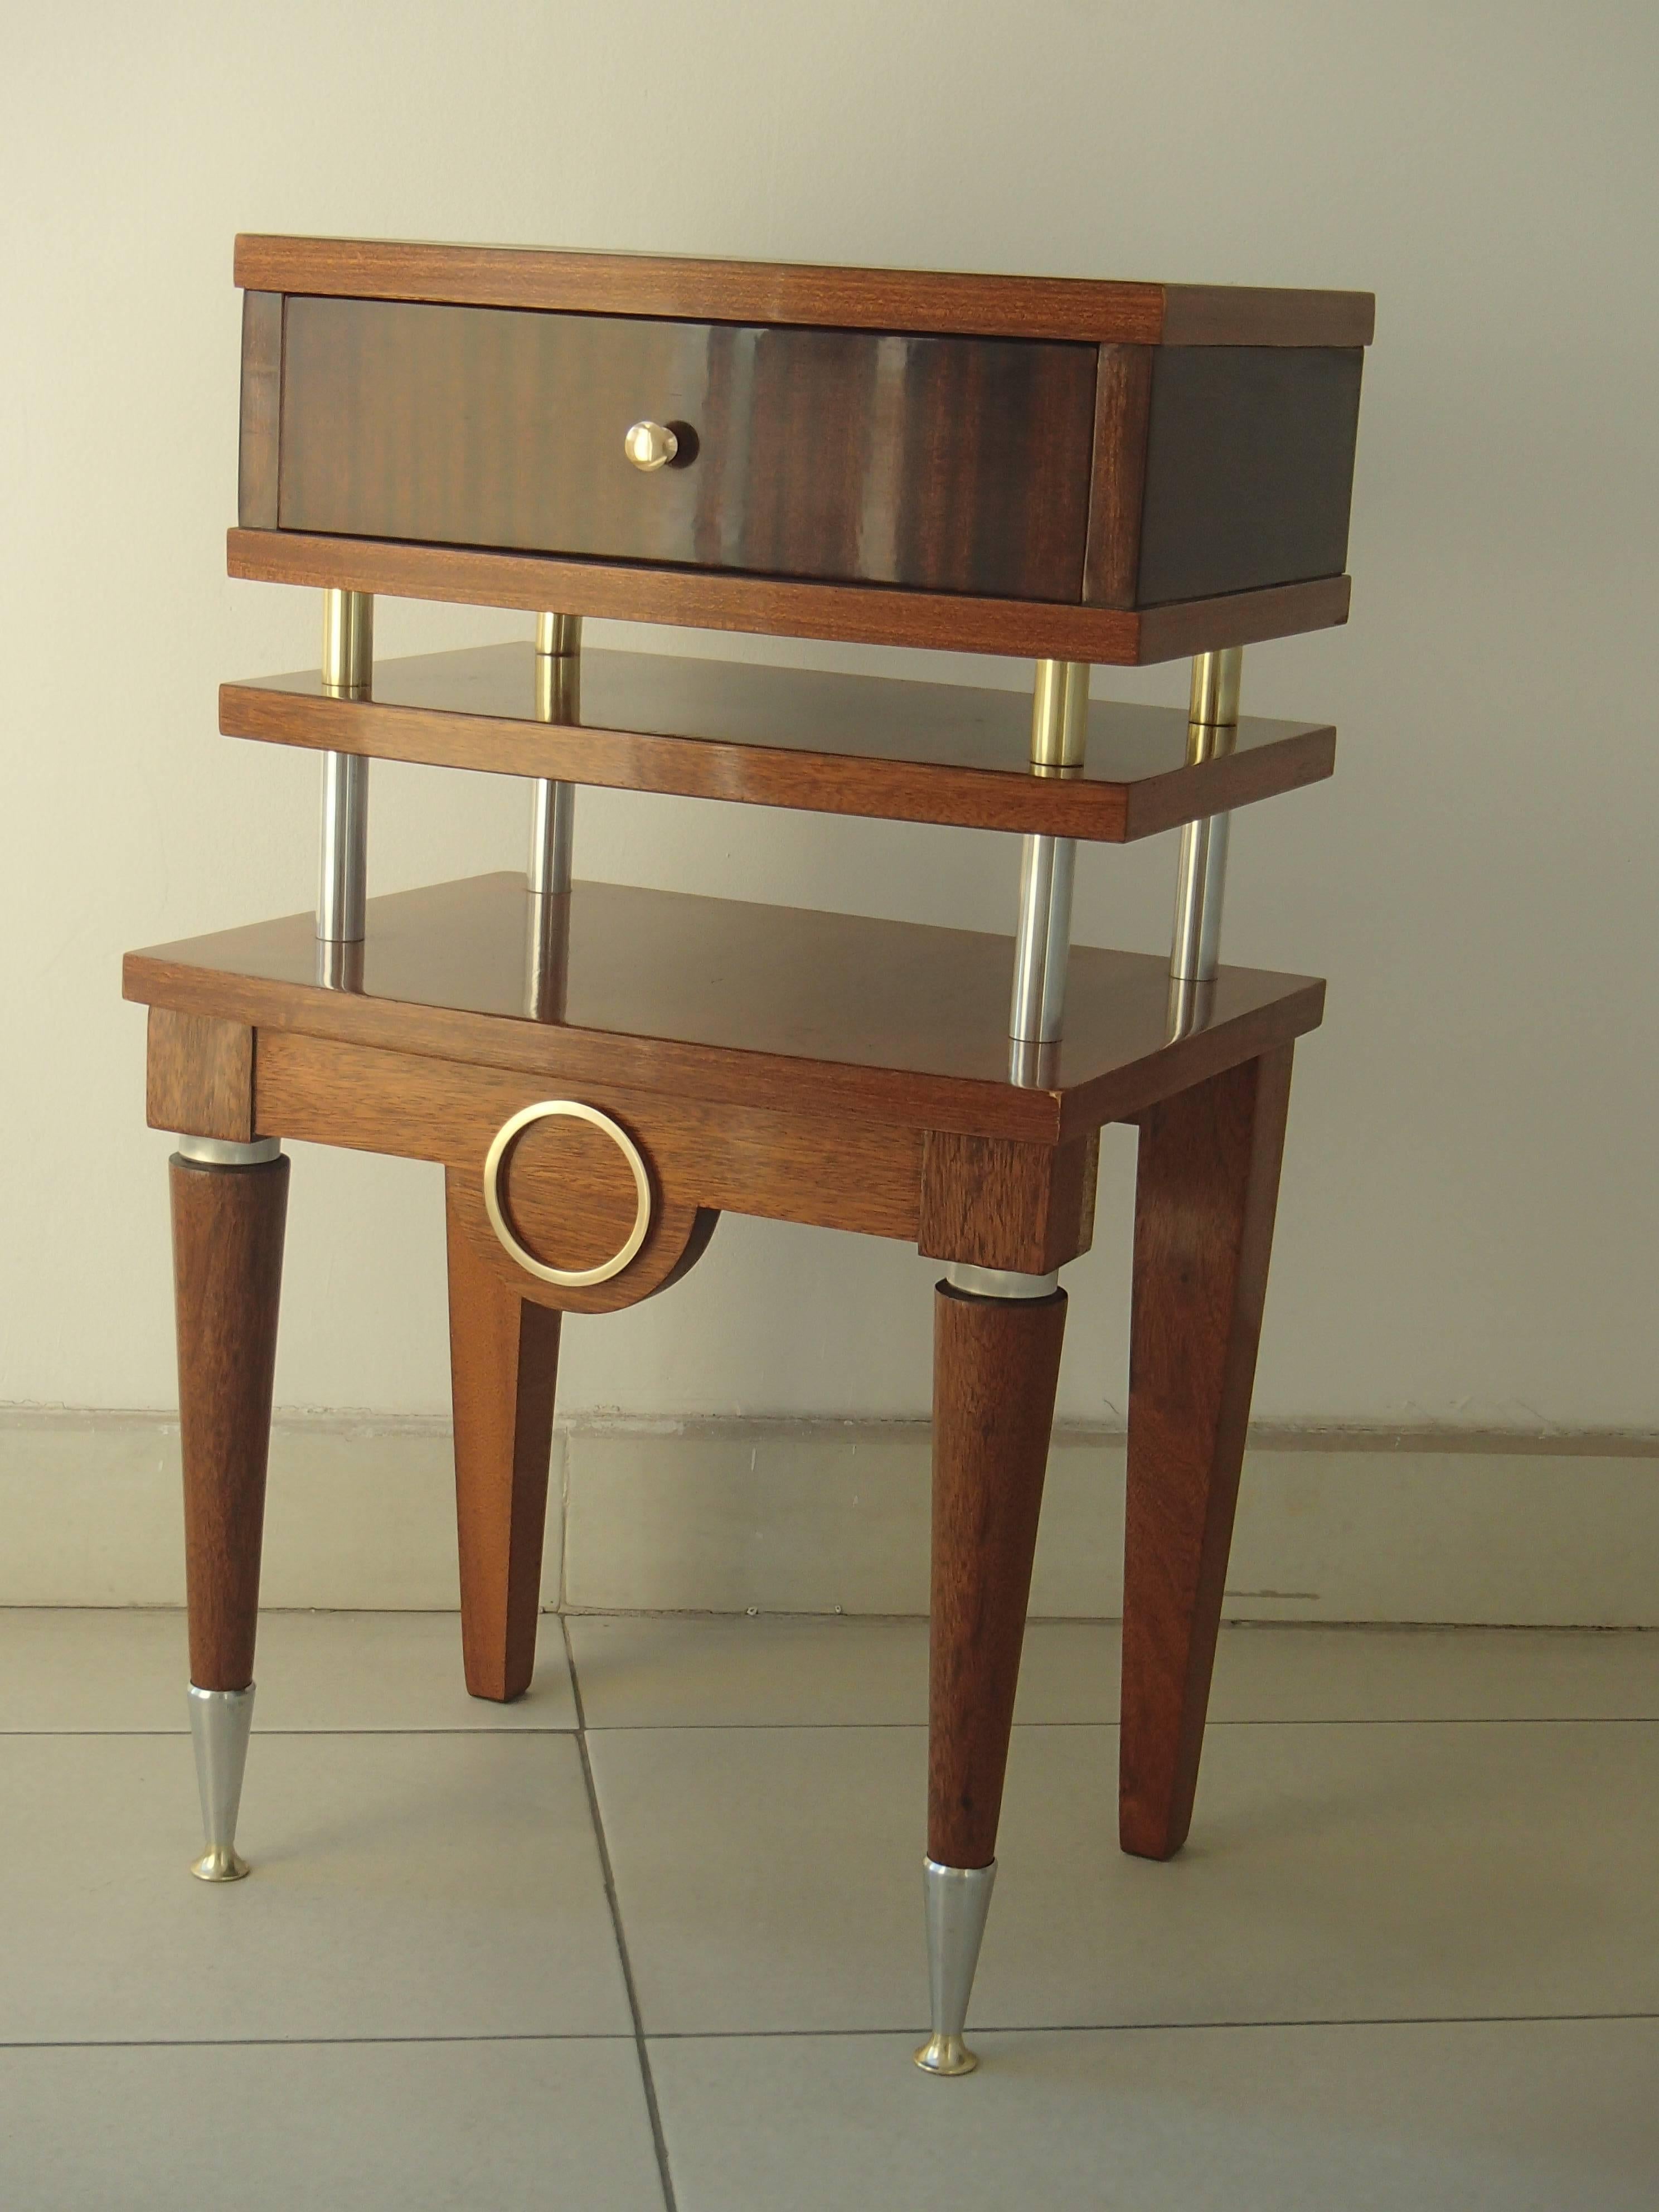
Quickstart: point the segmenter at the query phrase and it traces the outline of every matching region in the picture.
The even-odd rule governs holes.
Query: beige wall
[[[215,735],[215,684],[312,658],[316,597],[225,580],[222,532],[234,509],[238,313],[229,246],[237,228],[665,249],[748,256],[1375,288],[1381,304],[1362,416],[1350,629],[1248,656],[1248,707],[1335,718],[1342,732],[1337,781],[1240,817],[1227,923],[1231,957],[1329,973],[1330,1019],[1302,1054],[1258,1407],[1269,1418],[1659,1427],[1656,1334],[1655,637],[1655,11],[1639,4],[1107,4],[629,5],[64,4],[9,21],[0,79],[0,539],[5,809],[0,817],[4,1140],[0,1146],[0,1400],[164,1406],[173,1395],[161,1139],[142,1128],[142,1016],[118,1002],[122,948],[306,905],[313,871],[315,764]],[[562,1401],[570,1411],[908,1413],[926,1405],[930,1268],[898,1248],[732,1219],[687,1285],[631,1315],[569,1328]],[[290,1405],[433,1411],[447,1400],[436,1171],[299,1150],[278,1397]],[[1005,929],[1017,865],[1012,841],[601,793],[582,801],[579,868],[613,878]],[[525,800],[511,782],[375,769],[374,885],[519,864]],[[1109,1141],[1096,1251],[1077,1267],[1062,1410],[1097,1420],[1122,1401],[1130,1142]],[[1155,949],[1165,939],[1174,854],[1167,839],[1082,865],[1078,936]],[[380,649],[514,634],[512,619],[386,604]],[[1168,669],[1096,688],[1172,700],[1182,677]],[[963,663],[971,680],[1024,685],[1018,664]],[[721,649],[659,632],[663,650]]]

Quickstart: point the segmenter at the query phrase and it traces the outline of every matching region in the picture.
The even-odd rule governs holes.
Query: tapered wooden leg
[[[261,1547],[289,1170],[285,1157],[243,1166],[199,1164],[174,1155],[170,1166],[185,1508],[191,1680],[201,1692],[240,1692],[252,1681]]]
[[[1018,1300],[974,1296],[941,1283],[936,1294],[928,1845],[924,1875],[930,1986],[930,2038],[915,2054],[916,2064],[934,2077],[968,2074],[978,2063],[962,2039],[995,1874],[995,1845],[1064,1326],[1065,1293]]]
[[[561,1315],[522,1298],[477,1253],[453,1201],[448,1209],[450,1328],[464,1665],[467,1688],[476,1697],[510,1701],[528,1688],[534,1668]]]
[[[1289,1046],[1219,1075],[1153,1108],[1141,1121],[1135,1237],[1129,1410],[1119,1832],[1126,1852],[1164,1860],[1180,1850],[1190,1825],[1253,1383],[1273,1232],[1291,1066]]]
[[[264,1511],[289,1168],[284,1158],[260,1158],[264,1145],[212,1139],[222,1157],[209,1160],[175,1155],[170,1164],[184,1492],[191,1680],[188,1708],[206,1848],[191,1871],[216,1885],[240,1880],[249,1870],[236,1848],[236,1830],[254,1698],[252,1683]]]
[[[1019,1302],[968,1296],[941,1284],[935,1302],[928,1857],[941,1867],[981,1869],[993,1860],[1065,1322],[1066,1294]]]

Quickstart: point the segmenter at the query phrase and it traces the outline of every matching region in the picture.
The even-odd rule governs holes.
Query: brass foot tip
[[[976,2056],[968,2050],[959,2034],[935,2035],[914,2053],[914,2063],[921,2069],[939,2076],[955,2076],[965,2075],[975,2070],[979,2063]]]
[[[211,1848],[191,1865],[191,1873],[203,1881],[220,1883],[239,1881],[247,1876],[251,1869],[233,1847],[222,1846]]]

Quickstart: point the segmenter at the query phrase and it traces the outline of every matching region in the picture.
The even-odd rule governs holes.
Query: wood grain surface
[[[1167,958],[1073,945],[1068,973],[1067,1032],[1048,1081],[1029,1088],[1008,1080],[1007,1014],[1012,963],[1011,939],[859,917],[594,884],[578,884],[572,896],[566,1012],[560,1022],[526,1018],[526,908],[523,878],[502,873],[370,900],[360,991],[331,989],[316,982],[318,951],[310,912],[127,956],[124,987],[129,998],[250,1024],[263,1031],[283,1030],[538,1074],[575,1091],[605,1084],[720,1103],[1056,1143],[1121,1118],[1317,1025],[1325,988],[1317,980],[1223,969],[1206,1028],[1170,1042]]]
[[[1164,348],[1152,356],[1135,604],[1145,610],[1340,574],[1346,564],[1363,362],[1360,349]]]
[[[1261,1322],[1291,1072],[1288,1045],[1163,1103],[1142,1119],[1137,1191],[1130,1376],[1119,1831],[1126,1851],[1162,1860],[1179,1850],[1190,1826]]]
[[[538,720],[534,645],[529,641],[380,662],[367,700],[331,699],[313,669],[220,689],[220,727],[232,736],[434,764],[749,803],[1121,842],[1322,781],[1334,768],[1336,732],[1328,726],[1244,717],[1229,754],[1190,763],[1186,711],[1097,699],[1090,703],[1086,758],[1076,777],[1034,776],[1030,770],[1030,692],[805,671],[683,656],[596,651],[583,653],[579,706],[556,725]]]
[[[289,1170],[287,1158],[238,1169],[202,1166],[174,1155],[170,1170],[191,1683],[205,1690],[240,1691],[252,1681],[264,1512]]]
[[[514,1699],[529,1686],[534,1670],[561,1315],[521,1298],[481,1257],[453,1204],[447,1208],[448,1290],[463,1654],[467,1691],[475,1697],[501,1701]]]
[[[1089,605],[1117,609],[1132,609],[1137,601],[1149,411],[1154,356],[1150,347],[1103,345],[1098,356],[1091,490],[1081,599]]]
[[[249,290],[244,296],[238,507],[238,523],[247,528],[274,528],[277,526],[284,301],[279,294]]]
[[[657,568],[276,530],[237,530],[228,532],[228,573],[245,579],[537,611],[549,608],[595,617],[807,638],[1136,665],[1340,625],[1347,620],[1351,584],[1344,575],[1140,611]]]
[[[635,1091],[611,1082],[583,1090],[582,1098],[617,1119],[641,1146],[658,1187],[677,1202],[911,1241],[916,1237],[922,1135],[916,1129]],[[262,1133],[450,1164],[478,1182],[493,1135],[514,1113],[554,1093],[538,1079],[507,1069],[403,1054],[275,1029],[264,1033],[259,1057],[258,1118]],[[619,1246],[633,1220],[633,1188],[610,1140],[591,1131],[601,1186],[594,1212],[578,1220],[560,1214],[564,1177],[554,1159],[520,1141],[508,1164],[509,1212],[537,1255],[551,1265],[591,1265]],[[574,1235],[589,1246],[564,1244]]]
[[[697,323],[334,298],[289,299],[283,362],[280,521],[286,530],[874,584],[1021,599],[1079,599],[1088,515],[1096,352],[1085,345]],[[624,434],[640,419],[673,426],[680,449],[670,465],[643,474],[626,459]]]
[[[209,1016],[179,1012],[160,1006],[151,1009],[148,1023],[146,1116],[149,1126],[179,1133],[246,1143],[252,1139],[254,1110],[254,1034],[247,1025]]]
[[[1000,1301],[966,1297],[941,1284],[935,1295],[928,1855],[935,1863],[958,1868],[983,1868],[994,1856],[1067,1303],[1063,1291],[1039,1301]]]
[[[925,1255],[1030,1274],[1046,1274],[1091,1248],[1098,1157],[1098,1132],[1055,1146],[933,1131],[925,1139],[918,1247]]]
[[[235,242],[234,281],[246,289],[697,319],[1157,344],[1366,344],[1371,337],[1375,302],[1370,294],[864,269],[462,245],[241,234]]]

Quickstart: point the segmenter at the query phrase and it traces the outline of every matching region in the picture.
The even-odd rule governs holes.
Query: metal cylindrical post
[[[330,751],[323,756],[319,867],[316,931],[319,939],[330,944],[361,942],[366,925],[368,759],[362,756]],[[321,672],[324,689],[330,696],[346,698],[367,696],[372,683],[374,599],[370,593],[328,589],[324,594]]]
[[[532,784],[531,833],[526,880],[529,891],[538,896],[559,896],[570,888],[574,834],[574,785],[550,779],[536,779]],[[547,723],[574,723],[579,720],[581,617],[546,611],[538,615],[536,719]]]
[[[1222,813],[1185,824],[1181,837],[1170,966],[1171,978],[1180,984],[1212,981],[1218,969],[1230,823],[1230,815]],[[1194,656],[1189,707],[1188,761],[1196,763],[1230,752],[1236,739],[1242,672],[1242,648],[1233,647]]]
[[[1062,1031],[1076,853],[1075,840],[1029,835],[1024,842],[1009,1035],[1017,1045],[1044,1044],[1058,1039]],[[1033,774],[1073,776],[1081,769],[1086,746],[1090,666],[1085,663],[1038,660],[1034,684],[1030,759]]]

